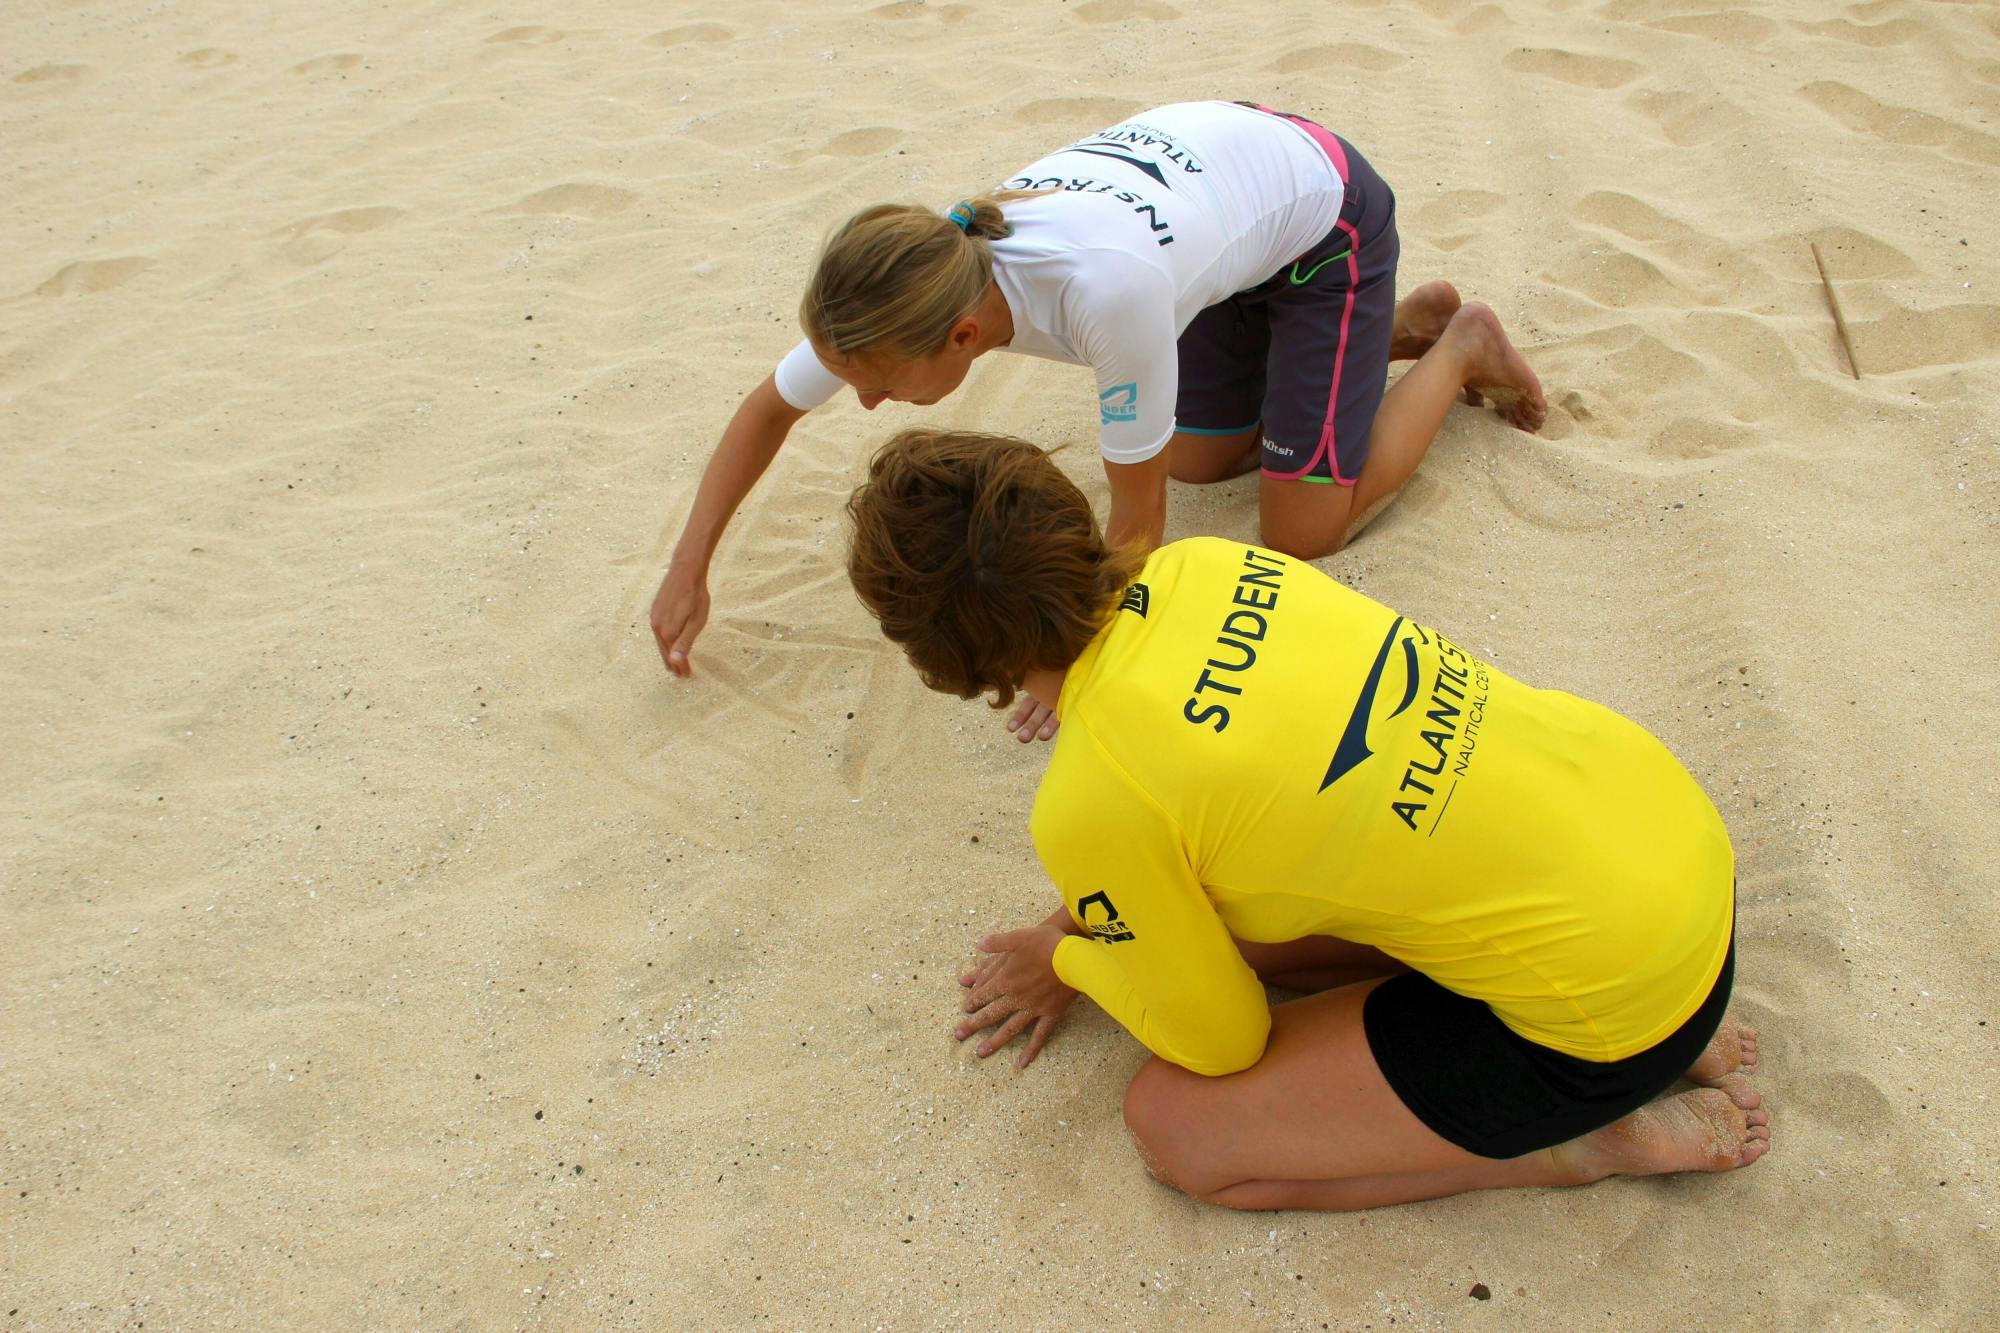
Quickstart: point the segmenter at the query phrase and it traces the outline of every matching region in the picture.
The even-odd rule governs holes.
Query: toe
[[[1716,1080],[1711,1086],[1725,1092],[1736,1106],[1746,1111],[1755,1111],[1761,1104],[1761,1095],[1739,1071],[1725,1075]]]

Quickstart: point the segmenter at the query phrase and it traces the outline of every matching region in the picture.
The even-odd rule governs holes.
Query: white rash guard
[[[1108,462],[1146,462],[1163,448],[1174,431],[1179,334],[1199,311],[1269,278],[1329,233],[1338,217],[1345,188],[1326,152],[1296,123],[1231,102],[1199,102],[1158,107],[1044,157],[1002,183],[1000,189],[1055,191],[1002,206],[1014,234],[992,242],[996,281],[1012,312],[1014,337],[1004,350],[1094,368],[1100,400],[1100,445]],[[775,386],[789,405],[804,412],[829,400],[844,386],[803,341],[776,367]]]

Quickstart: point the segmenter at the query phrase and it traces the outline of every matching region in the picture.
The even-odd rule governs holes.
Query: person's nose
[[[888,395],[883,393],[865,393],[856,395],[865,410],[872,411],[882,402],[887,400]]]

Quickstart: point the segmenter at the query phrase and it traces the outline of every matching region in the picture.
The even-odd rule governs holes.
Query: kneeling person
[[[1126,1116],[1153,1173],[1196,1196],[1244,1208],[1360,1208],[1499,1186],[1579,1184],[1607,1175],[1739,1167],[1765,1151],[1769,1124],[1743,1074],[1755,1058],[1754,1033],[1724,1019],[1733,973],[1733,853],[1719,815],[1684,768],[1644,729],[1591,702],[1516,682],[1441,635],[1280,554],[1208,537],[1175,543],[1143,559],[1104,544],[1082,495],[1038,449],[1003,437],[912,431],[890,440],[853,496],[850,573],[859,595],[932,688],[1007,705],[1018,688],[1054,705],[1062,723],[1030,828],[1065,905],[1045,923],[983,940],[959,1035],[992,1029],[981,1054],[1027,1032],[1026,1063],[1079,990],[1092,996],[1155,1054],[1127,1091]],[[1320,991],[1272,1008],[1263,979]],[[1684,1076],[1708,1086],[1648,1105]]]

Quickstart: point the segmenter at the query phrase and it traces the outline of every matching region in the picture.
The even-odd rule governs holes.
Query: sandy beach
[[[1990,1328],[2000,1323],[2000,927],[2000,683],[2000,10],[1987,3],[1630,0],[857,3],[107,4],[0,13],[0,764],[0,1330],[131,1328]],[[702,467],[737,400],[794,344],[804,274],[829,224],[880,199],[945,205],[1052,148],[1150,104],[1245,97],[1315,116],[1361,147],[1398,193],[1404,288],[1440,276],[1499,311],[1549,390],[1541,436],[1459,406],[1404,495],[1325,571],[1443,630],[1513,675],[1608,703],[1666,740],[1728,819],[1740,864],[1738,1012],[1760,1027],[1775,1150],[1742,1173],[1472,1196],[1350,1216],[1231,1214],[1155,1185],[1131,1150],[1118,1108],[1144,1049],[1086,1002],[1032,1068],[976,1060],[949,1037],[972,939],[1055,907],[1025,830],[1045,748],[1018,746],[991,711],[926,692],[847,589],[840,505],[884,434],[920,422],[1025,435],[1104,503],[1087,371],[994,355],[940,406],[863,412],[850,395],[805,419],[727,536],[691,681],[667,677],[644,619]],[[1173,492],[1168,534],[1256,538],[1255,479]],[[1852,333],[1853,377],[1811,251],[1817,243]]]

